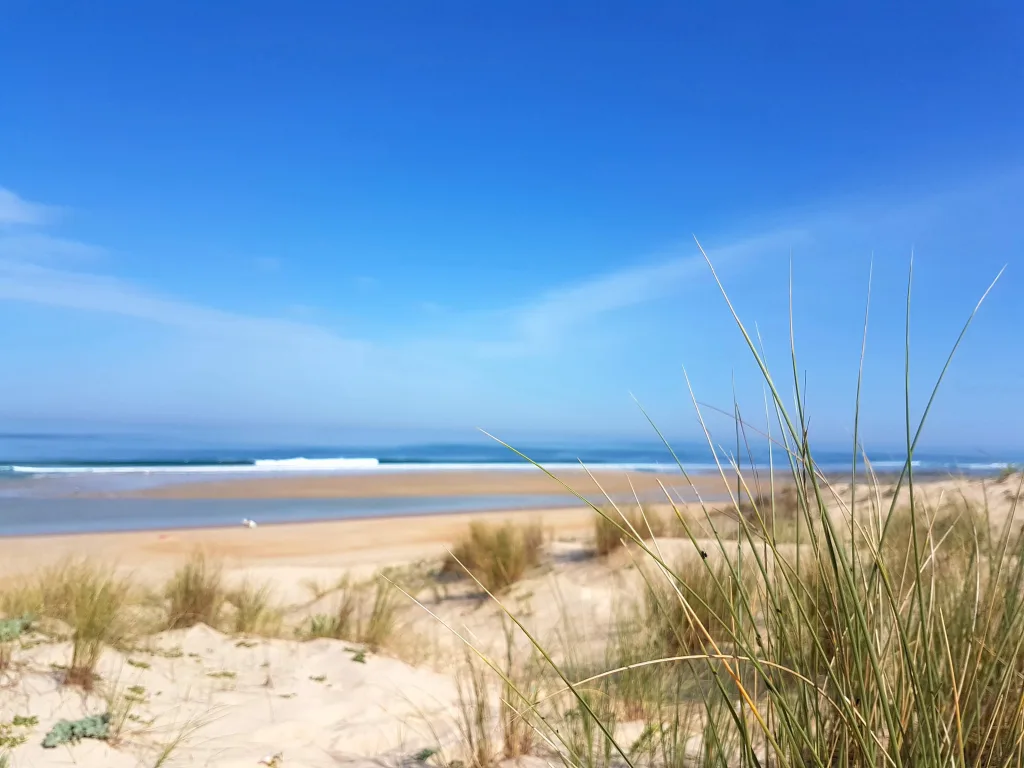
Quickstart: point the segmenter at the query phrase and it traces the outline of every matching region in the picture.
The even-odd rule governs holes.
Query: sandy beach
[[[40,570],[83,557],[130,580],[138,595],[133,612],[154,628],[103,650],[94,691],[85,694],[61,683],[70,654],[70,627],[60,622],[45,621],[11,644],[11,661],[0,673],[0,723],[18,723],[25,741],[12,751],[14,766],[78,765],[87,768],[169,765],[237,766],[338,766],[420,765],[430,756],[436,766],[463,758],[466,659],[462,637],[498,659],[506,652],[503,610],[466,580],[447,580],[439,564],[475,521],[495,524],[539,522],[543,530],[542,561],[501,597],[554,653],[602,653],[616,615],[645,591],[635,548],[595,556],[594,513],[579,506],[512,511],[222,528],[0,538],[0,596],[14,602]],[[266,587],[273,622],[260,629],[238,632],[236,603],[226,603],[217,620],[185,629],[160,630],[164,590],[177,571],[198,551],[220,566],[225,592]],[[386,486],[392,493],[474,492],[482,487],[547,492],[545,478],[500,474],[493,476],[421,476],[263,480],[176,487],[179,494],[218,493],[248,498],[257,493],[366,493]],[[408,591],[395,604],[392,631],[378,649],[356,634],[338,639],[308,637],[310,624],[338,615],[355,593],[366,611],[382,588],[381,572]],[[917,490],[936,510],[952,498],[990,504],[994,519],[1006,520],[1015,487],[946,479],[922,484]],[[116,738],[44,749],[39,741],[56,722],[111,711],[132,713]],[[695,546],[676,532],[657,540],[657,551],[674,564],[723,556],[712,539],[699,538]],[[493,740],[494,764],[502,763],[501,689],[486,685],[483,727]],[[543,766],[551,757],[539,742],[517,764]],[[625,719],[616,726],[623,738],[637,739],[645,724]],[[606,489],[629,489],[628,478],[601,477]],[[633,488],[657,488],[658,477],[637,475]],[[725,532],[733,520],[721,513],[710,524]],[[698,523],[702,513],[691,503],[681,514]],[[701,478],[702,492],[717,490],[714,478]],[[517,656],[528,651],[521,636],[512,642]],[[838,488],[837,511],[848,498],[848,489]],[[577,639],[566,645],[569,626]]]
[[[217,528],[0,538],[0,575],[12,575],[69,557],[96,558],[139,573],[146,581],[164,578],[192,552],[200,549],[213,557],[224,559],[231,568],[243,569],[268,566],[292,569],[320,569],[373,568],[443,555],[446,547],[464,532],[470,520],[494,522],[540,520],[553,535],[563,536],[586,533],[593,514],[585,507],[504,512],[429,515],[406,518],[363,519],[261,526],[251,530],[240,526]]]

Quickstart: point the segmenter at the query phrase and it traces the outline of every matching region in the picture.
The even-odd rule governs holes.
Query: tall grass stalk
[[[792,405],[786,403],[758,342],[748,333],[723,288],[726,304],[765,382],[767,420],[762,429],[743,421],[736,406],[737,444],[758,432],[774,452],[769,476],[740,471],[739,458],[720,455],[692,389],[691,396],[723,480],[730,493],[738,531],[735,540],[714,532],[713,510],[701,506],[712,535],[707,537],[678,509],[676,515],[692,550],[685,566],[664,560],[656,540],[647,542],[618,510],[590,506],[649,562],[648,596],[632,637],[648,658],[632,658],[583,682],[544,648],[511,612],[506,612],[546,659],[578,711],[570,738],[557,739],[559,756],[571,765],[591,765],[606,758],[634,766],[643,752],[656,762],[676,764],[683,751],[651,746],[663,738],[679,746],[681,727],[696,746],[688,756],[704,766],[1018,766],[1024,764],[1024,548],[1015,518],[1019,489],[1006,520],[996,524],[987,506],[951,511],[920,496],[914,482],[913,457],[937,390],[981,303],[971,312],[933,388],[919,422],[912,422],[907,391],[906,460],[892,494],[883,494],[858,441],[860,374],[850,484],[843,489],[814,462],[806,399],[791,329]],[[654,670],[643,684],[655,701],[645,709],[650,721],[635,750],[615,739],[619,707],[611,683],[643,669]],[[800,522],[790,537],[777,535],[780,508]],[[663,684],[682,669],[690,681],[674,688]],[[787,470],[777,472],[775,455]]]

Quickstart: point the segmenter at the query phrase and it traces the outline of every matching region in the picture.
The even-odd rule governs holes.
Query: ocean
[[[531,464],[500,444],[488,442],[401,445],[240,441],[204,438],[178,434],[61,432],[0,432],[0,535],[15,535],[230,525],[245,517],[275,522],[540,507],[571,503],[571,496],[414,497],[397,499],[197,500],[98,499],[94,497],[200,479],[301,474],[473,470],[536,471]],[[546,468],[579,467],[581,462],[591,469],[678,472],[677,464],[663,444],[652,443],[588,443],[575,445],[525,444],[516,448]],[[916,473],[995,473],[1024,457],[1007,455],[959,457],[939,452],[915,454],[913,465]],[[685,469],[692,474],[719,471],[708,447],[685,442],[674,447]],[[824,472],[841,473],[850,471],[850,450],[817,452],[817,463]],[[898,472],[906,460],[898,453],[875,452],[869,459],[878,473]],[[742,465],[767,469],[770,457],[779,472],[788,471],[781,451],[745,455]]]
[[[437,471],[456,469],[525,469],[532,465],[497,442],[392,445],[246,442],[189,438],[181,435],[25,432],[0,434],[0,477],[108,474],[113,475],[158,474],[358,472]],[[517,450],[546,467],[586,466],[644,471],[676,470],[676,461],[662,443],[607,442],[572,445],[532,444],[515,445]],[[958,455],[936,451],[915,453],[913,467],[923,472],[996,472],[1009,465],[1022,463],[1024,455]],[[672,446],[687,472],[717,471],[716,461],[706,445],[685,443]],[[849,449],[815,451],[816,464],[825,472],[840,472],[851,468],[851,453]],[[905,452],[871,452],[869,459],[877,472],[899,471],[905,462]],[[767,467],[771,457],[763,446],[749,456],[744,447],[741,465]],[[786,461],[781,449],[774,450],[774,463],[778,467]],[[719,451],[720,460],[727,465],[729,446]]]

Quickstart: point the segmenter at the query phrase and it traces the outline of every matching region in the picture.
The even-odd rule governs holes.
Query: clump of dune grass
[[[95,671],[104,647],[122,645],[131,635],[131,623],[126,611],[131,593],[131,583],[110,570],[87,560],[69,562],[47,570],[39,577],[37,598],[40,614],[66,622],[71,628],[72,658],[65,675],[65,683],[91,690],[97,677]]]
[[[642,538],[647,538],[647,523],[640,507],[630,507],[621,505],[607,508],[602,514],[595,514],[593,519],[594,529],[594,553],[599,556],[606,556],[621,548],[631,533],[638,535]]]
[[[105,646],[120,646],[128,640],[136,628],[129,610],[133,589],[129,580],[116,574],[112,568],[107,568],[89,560],[65,560],[22,580],[4,592],[4,612],[20,611],[26,615],[56,620],[67,626],[72,647],[72,658],[65,675],[65,682],[91,689],[95,679],[95,668]]]
[[[561,695],[576,714],[554,725],[538,713],[533,722],[557,758],[568,765],[637,764],[644,753],[654,764],[706,766],[836,766],[949,767],[1022,765],[1024,756],[1024,544],[1015,521],[1016,496],[1004,521],[997,524],[987,508],[955,512],[926,498],[915,486],[913,458],[937,389],[981,302],[971,314],[915,423],[906,384],[906,461],[890,493],[880,488],[859,443],[859,375],[847,489],[841,492],[815,462],[806,401],[794,347],[789,382],[774,379],[757,340],[750,335],[726,297],[727,305],[765,382],[768,418],[755,427],[734,404],[736,452],[729,456],[707,435],[723,477],[734,477],[740,491],[731,491],[736,534],[727,538],[714,527],[716,510],[704,508],[711,539],[701,537],[682,519],[690,551],[687,560],[666,560],[661,548],[633,531],[622,534],[649,564],[651,595],[634,634],[642,656],[581,678],[530,636],[562,684]],[[644,709],[645,735],[631,745],[620,738],[613,680],[647,668],[665,670],[640,679],[654,701]],[[740,472],[742,457],[753,440],[762,438],[771,452],[771,468]],[[688,670],[689,680],[677,690],[662,684],[672,669]],[[777,535],[780,506],[797,519],[784,538]],[[673,734],[669,750],[651,747],[661,734]],[[796,496],[776,498],[786,483]],[[796,393],[791,405],[783,391]],[[775,519],[763,514],[769,504]]]
[[[456,543],[442,567],[442,572],[458,575],[469,574],[491,593],[501,592],[523,578],[526,573],[540,563],[543,545],[543,529],[539,523],[516,524],[511,522],[498,525],[474,521],[470,526],[467,535]]]
[[[227,592],[225,599],[234,609],[231,619],[231,627],[234,632],[241,634],[273,634],[280,628],[282,620],[281,612],[273,604],[273,590],[269,584],[255,585],[246,580],[236,588]]]
[[[128,585],[114,576],[97,571],[80,571],[81,580],[73,593],[69,619],[73,628],[72,641],[72,660],[67,672],[66,681],[90,689],[95,678],[95,670],[104,646],[121,643],[128,633],[125,622],[124,611],[128,593]]]
[[[164,596],[166,600],[167,618],[167,629],[187,628],[199,623],[216,626],[219,620],[225,594],[221,566],[211,563],[203,553],[196,553],[182,566],[177,570],[165,587]]]
[[[602,507],[600,512],[593,516],[594,536],[594,553],[599,556],[605,556],[619,549],[630,539],[636,537],[646,540],[662,537],[676,537],[682,535],[684,529],[678,517],[682,510],[671,509],[667,512],[655,506],[617,504]]]
[[[312,615],[299,634],[307,639],[330,638],[359,643],[375,651],[388,645],[398,629],[402,595],[391,583],[382,578],[378,578],[369,583],[357,583],[347,580],[340,581],[337,587],[337,602],[333,613]]]
[[[31,616],[54,619],[68,626],[72,648],[72,658],[65,675],[65,682],[91,689],[95,679],[95,668],[105,646],[121,646],[134,633],[135,624],[128,610],[133,591],[130,581],[117,575],[115,571],[86,559],[65,561],[44,569],[4,591],[4,612],[18,611]]]

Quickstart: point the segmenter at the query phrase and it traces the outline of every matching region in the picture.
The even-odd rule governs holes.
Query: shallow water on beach
[[[473,496],[381,498],[285,499],[235,499],[37,498],[0,498],[0,536],[34,535],[156,530],[183,528],[236,526],[246,517],[260,523],[287,523],[364,518],[565,507],[580,505],[579,500],[567,495],[489,495]]]

